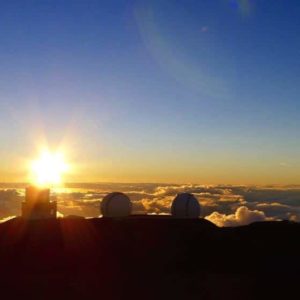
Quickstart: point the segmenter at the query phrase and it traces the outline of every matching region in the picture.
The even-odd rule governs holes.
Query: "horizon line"
[[[186,185],[215,186],[213,187],[220,186],[230,186],[235,187],[239,186],[244,187],[263,187],[267,188],[278,187],[294,188],[299,187],[300,189],[300,183],[296,184],[295,183],[287,184],[276,184],[278,183],[270,184],[254,184],[256,183],[248,184],[244,184],[222,183],[210,183],[212,184],[203,183],[181,182],[183,183],[167,182],[125,182],[105,181],[75,181],[71,182],[65,182],[61,185],[49,187],[52,188],[67,188],[71,185],[95,185],[108,184],[115,185],[122,184],[127,185],[131,184],[138,185],[173,185],[177,186]],[[16,185],[24,187],[32,184],[30,182],[6,181],[1,182],[0,180],[0,186],[11,185]]]

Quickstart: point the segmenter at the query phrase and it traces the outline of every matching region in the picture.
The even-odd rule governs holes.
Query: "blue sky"
[[[228,0],[202,1],[41,1],[1,1],[0,6],[0,137],[3,143],[0,155],[2,162],[1,177],[3,181],[23,179],[21,161],[35,155],[40,144],[47,142],[53,150],[63,144],[71,163],[81,165],[69,180],[184,182],[225,183],[299,183],[300,169],[299,144],[300,78],[300,7],[298,1],[232,1]]]

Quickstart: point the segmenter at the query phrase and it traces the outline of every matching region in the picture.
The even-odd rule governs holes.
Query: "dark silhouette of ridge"
[[[87,219],[75,218],[28,221],[18,218],[0,224],[0,277],[1,295],[7,295],[11,299],[99,299],[269,299],[280,297],[285,300],[294,293],[298,294],[300,264],[299,260],[300,248],[300,224],[289,222],[262,222],[234,228],[219,228],[205,219],[177,219],[167,216],[137,216],[115,219],[107,218]]]

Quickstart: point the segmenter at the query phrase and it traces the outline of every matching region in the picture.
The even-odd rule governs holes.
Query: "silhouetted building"
[[[22,217],[28,219],[39,219],[52,218],[56,218],[56,212],[57,210],[56,201],[50,201],[50,188],[41,188],[33,186],[26,187],[26,191],[25,200],[22,204]]]

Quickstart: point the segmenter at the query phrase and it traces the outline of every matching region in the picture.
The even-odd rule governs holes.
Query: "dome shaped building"
[[[175,198],[172,203],[171,209],[171,213],[173,217],[178,218],[199,218],[199,217],[201,213],[201,207],[197,199],[193,194],[189,193],[179,193]]]
[[[132,204],[128,196],[120,192],[114,192],[105,196],[102,201],[100,205],[100,212],[102,213],[103,217],[126,217],[130,215],[131,213],[132,208]]]

